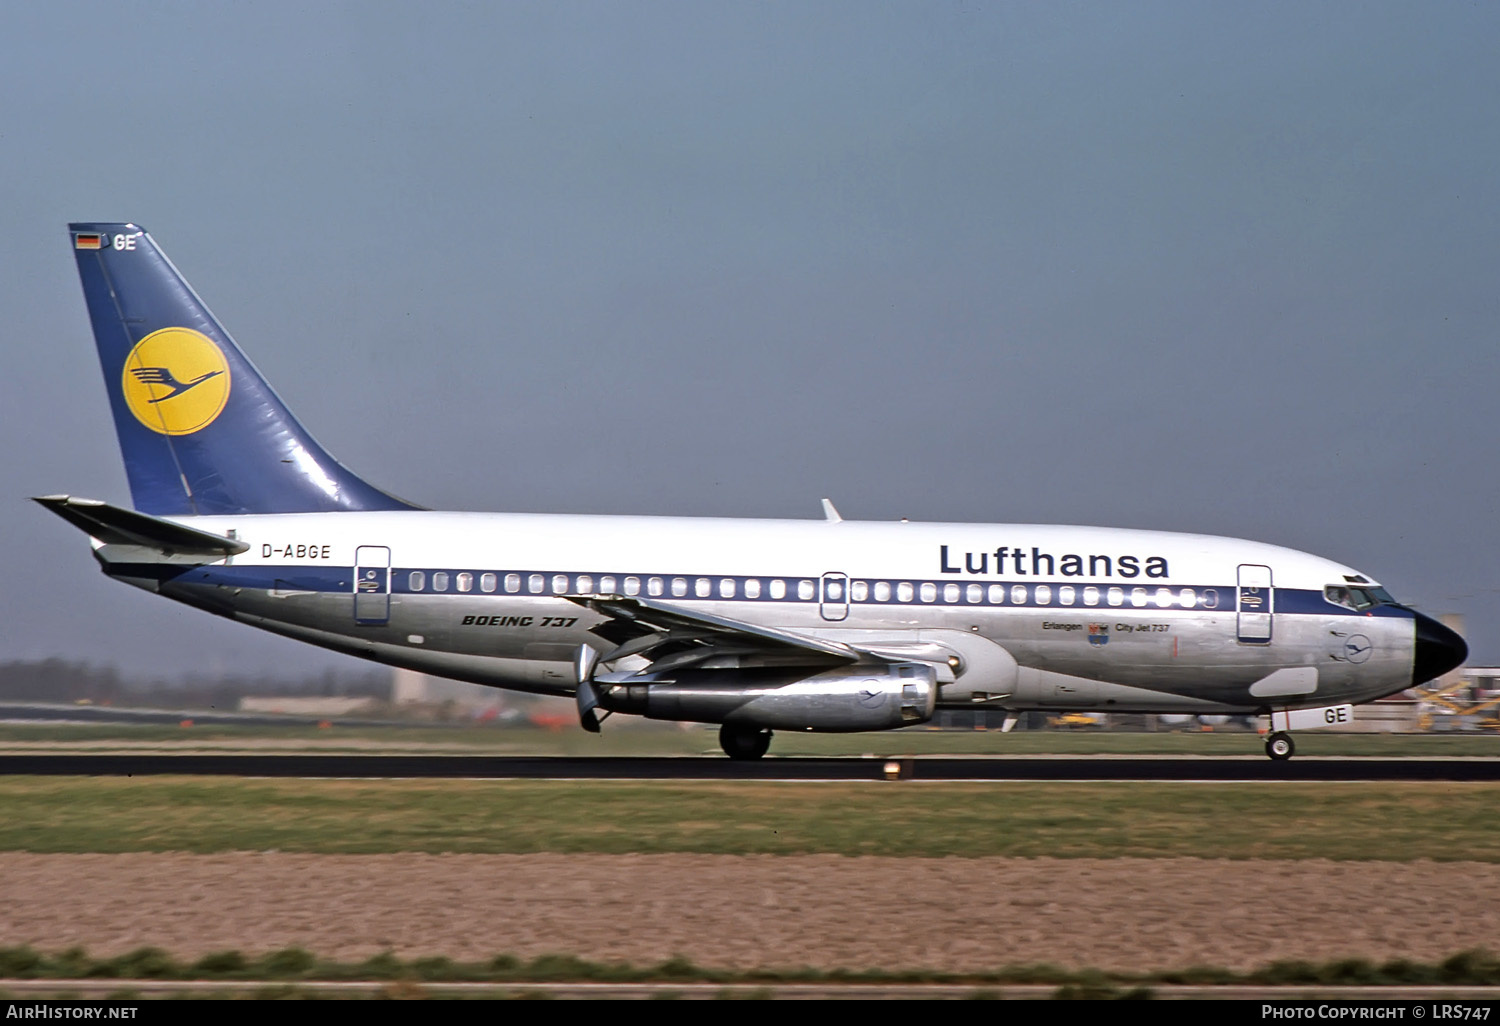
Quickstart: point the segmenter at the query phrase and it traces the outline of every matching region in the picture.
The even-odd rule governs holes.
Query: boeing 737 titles
[[[1268,755],[1283,760],[1294,752],[1289,730],[1346,721],[1352,707],[1424,682],[1462,663],[1467,649],[1458,634],[1396,600],[1371,577],[1349,566],[1287,548],[1229,538],[1095,527],[845,522],[825,499],[823,520],[745,520],[435,512],[393,497],[352,474],[316,443],[282,403],[147,232],[129,223],[76,223],[70,233],[130,485],[133,509],[59,494],[35,500],[87,533],[105,575],[221,616],[348,654],[478,684],[575,698],[582,726],[595,731],[610,713],[719,724],[724,752],[738,760],[763,756],[775,730],[874,731],[924,723],[940,708],[1004,709],[1008,726],[1030,709],[1256,715],[1269,718]]]

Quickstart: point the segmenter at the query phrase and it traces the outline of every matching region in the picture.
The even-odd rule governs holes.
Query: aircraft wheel
[[[773,736],[772,731],[764,729],[739,727],[726,724],[721,727],[719,738],[721,746],[730,759],[738,761],[747,761],[761,758],[766,754]]]
[[[1295,746],[1291,735],[1285,732],[1278,731],[1270,735],[1265,742],[1266,752],[1271,759],[1278,761],[1284,761],[1290,759],[1295,751]]]

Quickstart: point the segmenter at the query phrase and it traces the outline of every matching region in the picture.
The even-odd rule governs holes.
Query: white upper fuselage
[[[358,545],[388,545],[396,567],[540,569],[545,572],[710,576],[814,577],[837,571],[854,578],[969,583],[1034,583],[1136,587],[1235,586],[1239,564],[1267,564],[1276,570],[1275,587],[1322,589],[1360,571],[1308,553],[1258,542],[1204,535],[1078,526],[1010,524],[953,524],[404,511],[165,518],[215,533],[235,532],[251,548],[231,561],[236,565],[352,565]],[[298,555],[297,545],[318,548],[318,556]],[[995,552],[1003,548],[1003,567]]]

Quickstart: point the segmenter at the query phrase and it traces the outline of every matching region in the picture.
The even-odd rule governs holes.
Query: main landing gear
[[[1265,744],[1266,753],[1272,760],[1285,761],[1291,758],[1295,751],[1295,746],[1291,735],[1283,731],[1272,732],[1266,739]]]
[[[767,729],[742,727],[726,724],[721,727],[719,738],[721,746],[731,760],[746,761],[759,759],[767,753],[772,737],[772,731]]]

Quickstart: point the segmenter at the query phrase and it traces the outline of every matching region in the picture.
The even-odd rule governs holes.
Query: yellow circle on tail
[[[168,435],[186,435],[200,430],[213,422],[224,408],[230,391],[230,368],[221,350],[201,332],[182,327],[169,327],[152,333],[141,340],[127,356],[122,374],[122,389],[127,406],[138,420],[153,431]]]

